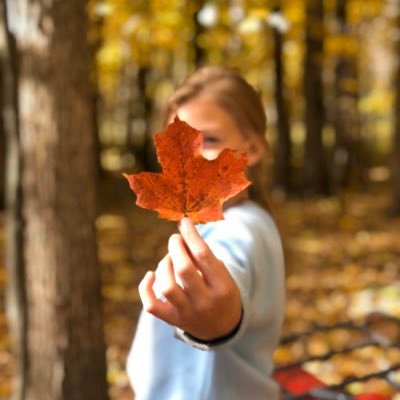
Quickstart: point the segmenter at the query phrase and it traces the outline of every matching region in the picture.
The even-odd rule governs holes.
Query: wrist
[[[185,336],[191,341],[204,345],[210,346],[214,346],[222,344],[226,342],[236,335],[240,328],[243,318],[243,309],[241,308],[239,320],[228,332],[223,334],[216,337],[208,338],[204,338],[198,337],[193,335],[188,332],[184,332]]]

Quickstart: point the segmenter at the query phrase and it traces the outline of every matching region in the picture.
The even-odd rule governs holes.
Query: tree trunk
[[[91,64],[92,73],[91,74],[92,104],[93,133],[94,137],[95,145],[96,163],[98,179],[104,178],[105,174],[101,160],[102,150],[102,146],[100,138],[100,128],[98,119],[100,106],[99,79],[99,73],[97,65],[93,57]],[[96,21],[92,22],[93,25],[91,29],[95,31],[95,40],[92,40],[91,47],[92,54],[96,54],[102,46],[103,38],[101,33],[103,22],[103,18],[99,17]]]
[[[395,99],[394,114],[395,121],[394,124],[393,142],[392,165],[392,196],[393,200],[392,211],[393,214],[399,216],[400,214],[400,55],[400,40],[398,37],[397,42],[395,47],[396,51],[397,61],[397,68],[395,76],[396,100]],[[400,13],[397,17],[397,25],[400,29]]]
[[[206,1],[202,0],[195,3],[188,2],[188,7],[195,7],[195,11],[193,15],[193,24],[194,28],[192,42],[192,46],[194,53],[194,64],[195,68],[201,67],[205,63],[206,59],[206,52],[204,48],[199,45],[198,37],[204,32],[204,28],[200,23],[198,19],[198,15]]]
[[[5,124],[3,112],[7,98],[4,86],[6,83],[5,79],[5,74],[9,72],[9,51],[7,43],[8,31],[6,18],[5,1],[1,0],[0,9],[1,14],[0,17],[0,33],[2,40],[0,44],[1,59],[0,64],[0,111],[1,109],[0,118],[0,210],[3,210],[5,205],[6,162],[6,137]]]
[[[139,67],[137,78],[137,84],[139,96],[142,106],[142,115],[145,125],[144,139],[142,144],[141,153],[141,160],[144,170],[151,171],[155,171],[159,169],[158,163],[151,130],[151,117],[153,109],[153,103],[147,92],[147,86],[151,70],[147,67]]]
[[[5,198],[6,208],[6,269],[7,275],[6,298],[6,311],[13,352],[15,359],[15,374],[13,384],[14,391],[12,400],[23,400],[25,396],[26,373],[27,363],[26,323],[27,319],[26,312],[25,273],[23,254],[23,231],[22,208],[21,173],[20,141],[19,137],[17,87],[17,66],[15,41],[8,28],[6,4],[4,0],[0,0],[0,43],[1,93],[2,119],[5,137],[6,152],[5,169],[5,176],[6,194]]]
[[[91,59],[90,47],[85,39],[87,35],[86,2],[81,0],[51,2],[20,0],[12,13],[11,27],[15,32],[20,65],[19,90],[21,155],[23,162],[22,181],[24,229],[24,256],[26,264],[27,326],[27,379],[25,400],[70,400],[107,399],[105,348],[102,326],[99,268],[97,260],[94,224],[95,214],[95,185],[96,169],[91,90],[89,82]]]
[[[282,49],[283,43],[282,34],[276,26],[273,30],[274,42],[275,81],[275,99],[277,114],[277,140],[275,149],[274,170],[274,184],[275,188],[285,193],[289,192],[291,188],[291,143],[289,122],[289,118],[287,108],[287,104],[284,93],[284,70]],[[280,12],[279,8],[274,12]]]
[[[304,79],[305,103],[305,125],[306,133],[304,157],[303,182],[303,189],[306,194],[328,194],[329,182],[326,160],[322,138],[325,116],[322,75],[323,67],[323,53],[324,21],[323,4],[322,0],[308,0],[306,12],[306,45]]]
[[[0,210],[3,210],[5,205],[5,170],[6,144],[4,124],[2,113],[0,115]],[[4,99],[0,98],[0,109],[3,110],[3,100]],[[0,69],[0,76],[4,75],[2,69]],[[4,89],[0,86],[1,93]]]
[[[334,192],[351,183],[351,175],[356,173],[359,168],[359,152],[357,148],[360,134],[360,118],[358,110],[358,84],[357,69],[355,55],[347,54],[341,54],[338,58],[335,71],[335,113],[334,117],[335,137],[335,145],[333,157],[332,176],[332,188]],[[351,33],[347,21],[346,0],[338,0],[336,6],[336,18],[338,26],[337,33],[349,40]]]

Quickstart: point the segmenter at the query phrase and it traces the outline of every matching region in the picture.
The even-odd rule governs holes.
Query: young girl
[[[224,204],[224,220],[195,226],[186,217],[178,223],[179,233],[171,236],[168,243],[168,253],[158,264],[156,271],[149,271],[140,283],[139,290],[144,309],[139,320],[134,342],[128,358],[127,369],[137,400],[271,400],[279,398],[279,388],[271,377],[273,367],[272,356],[279,339],[283,317],[284,297],[284,263],[280,237],[257,182],[257,170],[266,150],[266,116],[259,95],[236,71],[227,68],[211,66],[201,68],[187,78],[170,99],[167,110],[167,122],[172,121],[175,115],[204,133],[203,157],[214,160],[225,147],[247,153],[250,178],[254,184]]]

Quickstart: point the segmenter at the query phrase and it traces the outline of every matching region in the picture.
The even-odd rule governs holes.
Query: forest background
[[[125,362],[140,306],[136,287],[146,269],[153,268],[164,254],[167,237],[175,228],[174,224],[158,220],[152,213],[138,209],[121,173],[158,169],[151,135],[162,128],[162,107],[175,86],[197,66],[209,63],[235,66],[261,92],[269,120],[270,157],[265,166],[265,180],[271,194],[271,202],[286,245],[288,297],[284,335],[313,330],[319,324],[361,323],[374,311],[400,319],[399,236],[400,216],[400,0],[227,0],[213,1],[155,0],[143,1],[103,0],[56,2],[24,0],[2,0],[0,25],[1,87],[0,152],[0,295],[0,399],[132,399],[125,371]],[[358,373],[377,375],[344,388],[355,394],[369,391],[395,397],[396,387],[381,372],[400,364],[398,347],[369,346],[364,353],[348,352],[342,358],[323,361],[323,356],[361,338],[350,329],[337,327],[334,335],[315,330],[306,340],[278,348],[275,361],[279,364],[320,356],[304,366],[327,384],[335,384]],[[392,325],[378,324],[395,342],[400,341],[399,320]]]

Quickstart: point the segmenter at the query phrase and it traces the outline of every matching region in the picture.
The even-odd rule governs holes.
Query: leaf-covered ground
[[[368,193],[348,193],[340,199],[335,198],[303,201],[297,200],[274,202],[273,209],[284,239],[287,263],[287,295],[285,335],[311,329],[316,325],[330,325],[351,320],[355,323],[362,323],[367,315],[374,311],[384,312],[400,318],[400,219],[388,219],[385,214],[390,200],[384,190],[375,190]],[[124,369],[127,352],[134,334],[136,319],[140,310],[137,285],[146,270],[155,266],[165,253],[167,238],[175,229],[175,224],[158,219],[155,213],[137,208],[124,180],[107,180],[100,195],[99,216],[96,222],[103,284],[102,291],[104,302],[105,326],[110,394],[113,400],[132,400],[132,395]],[[325,362],[308,363],[307,369],[329,383],[334,383],[356,371],[361,374],[400,362],[400,352],[393,348],[370,346],[358,352],[352,352]],[[280,347],[276,354],[276,362],[281,364],[339,349],[360,339],[361,332],[347,329],[337,329],[330,332],[317,332],[309,336],[306,341],[299,341]],[[7,399],[10,392],[13,361],[9,346],[3,296],[6,279],[3,262],[5,234],[1,224],[0,235],[0,399]],[[373,391],[394,396],[394,389],[381,379],[375,379],[350,387],[353,392]],[[378,323],[378,328],[385,337],[398,342],[400,338],[399,325]],[[0,225],[5,219],[0,214]]]

